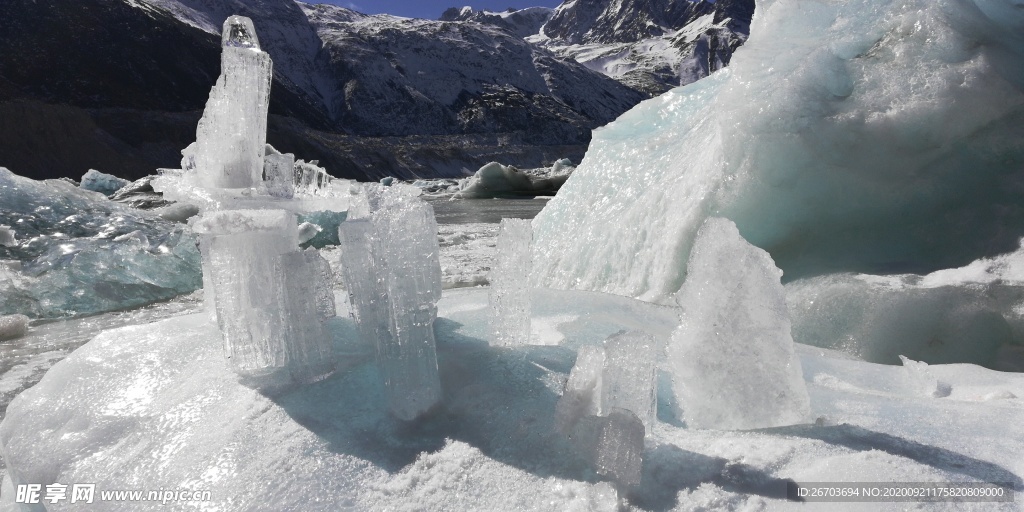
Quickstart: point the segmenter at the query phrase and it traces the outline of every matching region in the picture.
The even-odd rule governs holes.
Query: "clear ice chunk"
[[[907,378],[915,392],[921,395],[934,398],[941,398],[948,397],[952,392],[952,386],[948,383],[938,380],[932,373],[927,363],[913,360],[901,355],[899,356]]]
[[[491,310],[491,327],[494,345],[511,346],[529,344],[531,329],[531,304],[529,279],[532,267],[532,229],[530,220],[505,218],[500,221],[495,266],[490,275],[489,301]]]
[[[287,362],[293,381],[300,383],[306,383],[322,380],[335,370],[335,361],[332,340],[327,334],[323,322],[335,315],[333,296],[330,291],[331,279],[329,265],[316,250],[287,252],[278,257],[274,273],[279,281],[280,309],[274,313],[281,315],[282,341],[286,346]],[[329,294],[330,300],[325,300]]]
[[[643,422],[629,410],[613,408],[604,419],[596,449],[594,465],[598,474],[609,478],[625,488],[634,487],[640,485],[645,432]]]
[[[342,271],[352,306],[352,313],[364,342],[376,344],[378,360],[392,414],[403,420],[414,419],[434,405],[441,397],[433,324],[437,314],[436,303],[441,297],[441,275],[436,221],[431,207],[421,200],[399,191],[379,189],[364,205],[366,218],[349,219],[339,225]]]
[[[272,76],[272,61],[267,53],[260,51],[251,21],[244,17],[232,16],[224,22],[221,74],[211,92],[202,117],[198,125],[196,141],[183,151],[182,169],[195,169],[199,186],[209,188],[236,189],[259,188],[262,184],[269,98]]]
[[[371,221],[367,218],[346,220],[339,225],[340,255],[341,271],[352,307],[351,314],[356,323],[364,343],[378,345],[380,340],[391,336],[390,322],[390,305],[386,287],[383,281],[384,271],[379,238]]]
[[[382,208],[372,215],[372,221],[380,235],[385,273],[385,282],[390,302],[392,336],[380,338],[378,342],[378,357],[386,388],[392,413],[400,419],[411,420],[429,409],[441,399],[433,324],[437,314],[436,302],[440,299],[442,288],[436,222],[432,207],[422,200],[397,193],[385,194]]]
[[[289,200],[295,196],[295,186],[294,167],[295,161],[294,154],[289,153],[283,154],[275,154],[271,153],[264,156],[264,179],[268,195]]]
[[[656,419],[655,351],[656,347],[655,340],[650,334],[634,331],[616,333],[604,341],[604,370],[601,389],[601,413],[619,408],[632,411],[642,422],[649,433]]]
[[[573,429],[570,437],[572,446],[583,460],[592,465],[596,473],[611,480],[623,488],[628,488],[640,485],[645,432],[642,422],[631,411],[615,408],[603,416],[588,416],[581,418]]]
[[[251,19],[241,16],[230,16],[225,21],[223,25],[222,36],[222,47],[236,47],[260,50],[258,38]]]
[[[214,300],[217,320],[224,337],[225,353],[237,373],[256,377],[286,368],[288,360],[285,332],[280,313],[284,308],[280,286],[278,261],[280,256],[298,250],[296,218],[293,213],[280,210],[230,210],[205,214],[193,227],[202,236],[204,280],[208,284],[206,300]]]
[[[735,225],[727,219],[709,218],[699,230],[687,267],[687,278],[678,293],[677,300],[682,309],[681,324],[673,334],[667,353],[674,376],[674,388],[687,425],[692,428],[727,429],[750,429],[796,424],[808,421],[810,413],[809,397],[802,374],[800,362],[795,353],[784,290],[780,281],[782,274],[767,252],[750,244],[741,237]]]

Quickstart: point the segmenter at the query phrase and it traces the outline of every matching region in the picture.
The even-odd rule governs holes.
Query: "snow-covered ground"
[[[678,322],[678,310],[600,293],[539,290],[534,298],[534,346],[508,350],[487,347],[487,290],[446,290],[436,327],[444,397],[438,410],[412,425],[395,421],[387,413],[370,347],[352,343],[355,326],[344,318],[331,327],[343,369],[326,381],[270,397],[239,384],[223,359],[216,326],[206,314],[185,315],[150,324],[107,331],[54,367],[40,383],[13,401],[0,434],[20,482],[96,483],[97,491],[126,488],[211,490],[211,502],[187,504],[200,510],[615,510],[617,498],[553,429],[553,410],[579,346],[597,343],[621,328],[642,329],[664,340]],[[658,421],[644,447],[643,484],[617,497],[630,507],[652,510],[807,509],[803,504],[785,500],[788,482],[883,482],[896,481],[1001,482],[1023,489],[1024,377],[965,365],[932,366],[933,375],[952,386],[945,399],[923,394],[906,368],[865,363],[827,350],[797,346],[810,396],[814,424],[747,431],[684,429],[665,374],[660,372]],[[927,504],[929,510],[1020,510],[1018,503],[952,504]],[[829,506],[852,510],[902,510],[911,503],[848,503]],[[105,502],[104,510],[137,510],[138,502]],[[0,494],[9,506],[14,495],[9,478]],[[52,510],[74,509],[65,501]]]

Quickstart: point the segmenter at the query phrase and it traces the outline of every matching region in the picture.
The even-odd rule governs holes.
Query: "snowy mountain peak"
[[[531,7],[518,10],[512,9],[501,12],[477,11],[467,6],[460,9],[454,7],[446,10],[439,19],[443,21],[471,21],[501,28],[519,37],[523,38],[534,35],[540,32],[541,28],[552,16],[555,10],[545,7]]]

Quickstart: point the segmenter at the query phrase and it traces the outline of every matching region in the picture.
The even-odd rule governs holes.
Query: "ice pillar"
[[[437,314],[436,303],[441,297],[441,276],[436,221],[431,207],[418,198],[405,196],[399,191],[383,191],[381,197],[375,199],[366,213],[371,218],[347,220],[338,227],[342,248],[342,269],[353,306],[353,313],[364,341],[376,345],[378,361],[392,415],[404,420],[412,420],[436,404],[441,398],[433,324]]]
[[[196,142],[184,150],[183,169],[196,169],[201,187],[224,189],[256,188],[262,185],[264,154],[269,98],[272,76],[272,64],[269,54],[261,51],[251,19],[239,16],[231,16],[224,22],[222,40],[222,60],[221,73],[211,93],[198,127]]]
[[[229,210],[208,213],[196,223],[195,229],[202,237],[204,275],[211,292],[207,298],[215,303],[216,318],[223,335],[225,352],[235,371],[244,377],[256,379],[259,386],[262,379],[273,378],[273,383],[297,382],[302,383],[318,380],[333,372],[335,363],[331,341],[322,323],[335,315],[329,265],[315,250],[298,251],[296,216],[283,210]]]
[[[502,219],[500,223],[495,266],[490,276],[489,300],[491,311],[491,328],[494,338],[494,344],[504,346],[529,344],[531,329],[531,305],[529,281],[532,268],[532,228],[530,220],[520,219]]]

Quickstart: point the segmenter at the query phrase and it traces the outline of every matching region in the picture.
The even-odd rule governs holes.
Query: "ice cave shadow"
[[[561,390],[577,356],[575,350],[557,346],[532,346],[514,349],[493,348],[484,340],[459,333],[460,323],[442,318],[435,323],[443,396],[441,405],[417,421],[403,422],[390,417],[376,364],[370,361],[365,347],[350,351],[342,370],[329,379],[271,398],[298,423],[320,437],[331,451],[357,457],[394,474],[416,461],[421,454],[440,451],[451,440],[470,444],[492,459],[539,476],[590,482],[602,480],[587,461],[574,450],[569,440],[555,430],[554,413]],[[665,445],[649,445],[645,448],[642,484],[627,492],[632,503],[648,510],[668,510],[677,506],[677,492],[709,482],[737,492],[784,499],[787,481],[777,479],[757,469]]]
[[[758,431],[770,434],[792,436],[819,440],[826,443],[858,451],[878,450],[896,456],[904,458],[951,473],[958,473],[982,482],[1003,483],[1011,485],[1013,489],[1020,491],[1024,490],[1024,480],[1012,472],[994,463],[973,458],[950,450],[913,441],[889,434],[873,431],[849,423],[831,426],[801,425],[763,429]]]

